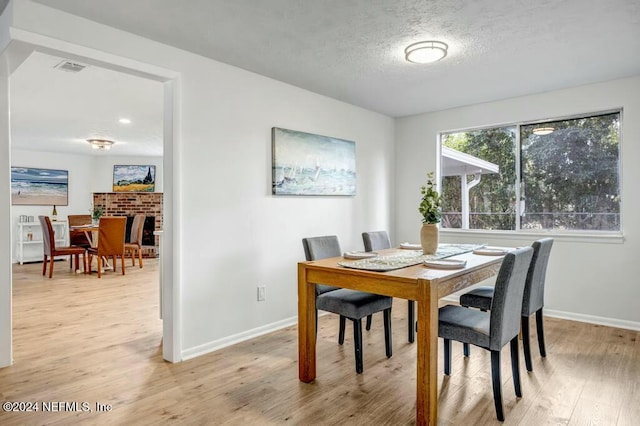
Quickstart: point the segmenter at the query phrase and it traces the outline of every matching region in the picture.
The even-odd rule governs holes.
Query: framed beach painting
[[[114,165],[113,180],[113,192],[155,192],[155,165]]]
[[[272,131],[272,190],[274,195],[292,195],[353,196],[356,192],[356,167],[355,142],[331,137],[274,127]]]
[[[24,167],[15,167],[11,166],[11,195],[12,205],[53,205],[64,206],[68,205],[68,170],[60,170]]]

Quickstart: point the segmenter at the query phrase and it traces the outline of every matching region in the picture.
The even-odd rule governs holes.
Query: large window
[[[620,231],[619,144],[620,112],[536,123],[441,134],[441,157],[443,228],[507,230]]]

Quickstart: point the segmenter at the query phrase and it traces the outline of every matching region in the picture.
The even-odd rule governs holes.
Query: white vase
[[[421,245],[423,250],[423,254],[435,254],[437,250],[438,246],[439,232],[438,228],[436,224],[423,224],[420,233],[420,237]]]

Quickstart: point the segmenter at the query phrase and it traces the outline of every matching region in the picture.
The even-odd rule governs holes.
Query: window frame
[[[551,236],[563,241],[595,242],[600,243],[624,243],[624,235],[623,182],[622,178],[623,174],[623,130],[624,108],[616,108],[549,118],[530,120],[521,120],[498,124],[439,131],[437,137],[437,172],[438,182],[442,185],[442,158],[443,136],[447,134],[468,132],[512,126],[516,128],[515,141],[515,148],[516,182],[515,186],[516,202],[516,211],[515,230],[499,230],[446,228],[440,227],[440,231],[449,235],[468,236],[472,235],[481,236],[493,236],[507,239],[538,238],[546,236]],[[615,113],[619,114],[618,153],[618,183],[620,195],[620,229],[615,231],[607,230],[600,231],[588,230],[566,230],[542,229],[538,230],[526,229],[521,229],[521,196],[523,183],[521,172],[521,127],[531,125],[601,116]]]

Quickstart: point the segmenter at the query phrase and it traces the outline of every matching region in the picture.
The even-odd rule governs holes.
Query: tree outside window
[[[620,227],[619,152],[620,112],[607,114],[537,123],[441,134],[442,145],[499,166],[499,173],[466,174],[466,181],[474,186],[469,191],[469,229],[512,230],[619,231]],[[462,223],[462,175],[448,176],[443,169],[442,194],[443,217],[441,225],[445,228],[460,228]],[[520,168],[516,167],[516,157],[520,159]]]

